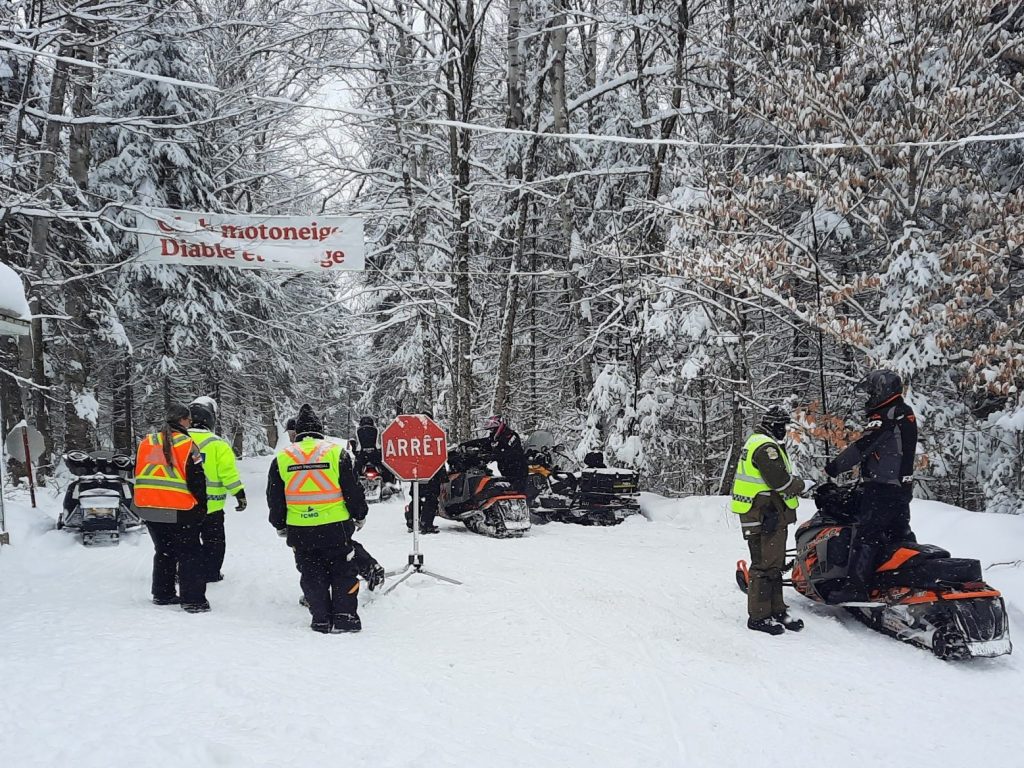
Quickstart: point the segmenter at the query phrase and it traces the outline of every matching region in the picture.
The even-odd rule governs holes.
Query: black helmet
[[[374,419],[370,416],[364,416],[360,418],[359,425],[360,427],[369,426],[375,426]]]
[[[193,426],[210,430],[214,430],[215,420],[215,415],[212,409],[206,405],[198,402],[193,402],[189,407],[192,420]]]
[[[791,416],[787,410],[781,406],[776,405],[769,408],[762,417],[759,426],[764,432],[777,440],[781,440],[785,438],[787,425],[792,422]]]
[[[870,372],[854,388],[859,391],[867,392],[867,399],[864,407],[869,411],[882,406],[902,395],[903,391],[903,383],[901,377],[891,370],[883,369]]]

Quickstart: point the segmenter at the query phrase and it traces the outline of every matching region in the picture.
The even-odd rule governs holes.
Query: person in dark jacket
[[[878,559],[891,544],[903,541],[916,542],[910,526],[910,503],[913,493],[913,477],[918,431],[914,410],[903,400],[903,383],[898,374],[887,369],[870,372],[856,387],[867,393],[865,408],[868,421],[866,432],[825,466],[826,473],[833,478],[858,466],[863,484],[861,504],[857,521],[858,536],[851,548],[850,575],[848,585],[830,594],[830,602],[862,601],[867,599],[867,585]]]
[[[479,449],[484,456],[497,462],[499,472],[502,477],[509,480],[521,492],[530,495],[528,475],[528,462],[521,438],[508,424],[505,419],[499,416],[490,416],[484,424],[489,431],[487,436],[467,441],[462,444],[467,447]]]
[[[352,533],[364,523],[368,509],[363,491],[353,471],[351,458],[341,446],[324,440],[323,424],[309,405],[303,405],[296,419],[296,442],[278,454],[270,466],[266,493],[269,510],[269,522],[294,550],[296,565],[301,575],[300,583],[312,617],[311,628],[318,632],[352,632],[361,630],[361,621],[357,611],[359,583],[353,557]]]
[[[152,577],[152,600],[157,605],[180,604],[185,611],[195,613],[210,611],[210,605],[206,598],[205,560],[200,535],[207,512],[206,480],[201,453],[189,434],[191,419],[189,408],[177,403],[169,408],[165,424],[161,431],[146,436],[138,448],[135,469],[135,485],[133,507],[146,524],[155,548]],[[175,576],[180,585],[180,597],[175,590]]]
[[[379,442],[379,432],[372,417],[368,416],[362,416],[360,422],[352,449],[355,457],[354,468],[356,476],[360,477],[365,467],[370,466],[374,468],[379,472],[384,483],[395,483],[395,478],[392,472],[383,464],[381,448]]]
[[[442,466],[429,481],[420,484],[419,493],[419,531],[423,534],[430,534],[439,533],[439,528],[433,523],[439,510],[441,487],[448,474],[447,466]],[[412,509],[413,483],[409,485],[409,497],[410,501],[405,508],[405,517],[407,525],[407,530],[411,533],[413,529],[413,513]],[[432,419],[432,414],[423,411],[422,415]]]

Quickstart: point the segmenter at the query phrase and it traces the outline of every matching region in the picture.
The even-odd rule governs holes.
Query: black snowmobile
[[[72,451],[64,456],[65,465],[75,477],[66,492],[61,513],[56,524],[57,529],[80,534],[83,545],[118,545],[121,533],[142,529],[143,522],[131,508],[133,493],[132,479],[133,469],[132,459],[125,455],[107,451],[86,452]]]
[[[368,463],[363,467],[359,476],[359,480],[363,488],[367,503],[383,502],[399,492],[399,488],[396,484],[385,481],[380,468],[372,463]]]
[[[882,558],[869,585],[869,603],[830,603],[828,596],[846,582],[851,544],[854,540],[861,493],[858,486],[841,487],[828,482],[813,492],[818,513],[797,528],[791,577],[786,583],[808,598],[820,603],[841,605],[869,627],[908,643],[929,649],[941,659],[954,660],[1004,655],[1012,652],[1006,608],[1000,593],[982,580],[981,564],[975,559],[952,558],[949,552],[936,546],[911,542],[893,542]],[[746,561],[738,562],[737,580],[744,592],[748,582]]]
[[[629,469],[589,466],[575,473],[562,470],[555,465],[558,460],[567,458],[562,446],[556,445],[551,432],[539,431],[532,434],[525,445],[532,491],[530,501],[533,518],[539,523],[556,522],[606,526],[620,524],[625,518],[640,513],[637,473]]]
[[[523,536],[529,531],[531,524],[526,495],[517,490],[510,481],[492,474],[481,451],[471,446],[460,445],[450,451],[448,456],[449,474],[441,486],[438,514],[442,518],[463,523],[473,532],[496,538],[510,538]]]

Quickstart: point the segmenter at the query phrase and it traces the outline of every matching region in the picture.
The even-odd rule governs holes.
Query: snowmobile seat
[[[626,469],[598,469],[585,469],[580,472],[579,487],[579,492],[581,496],[597,498],[611,496],[632,495],[638,492],[637,476],[634,471]]]
[[[904,587],[926,589],[934,588],[943,584],[961,584],[982,581],[982,570],[979,560],[961,558],[939,557],[929,557],[918,562],[918,558],[913,558],[898,568],[876,572],[872,585],[879,588]]]
[[[937,546],[929,544],[921,544],[914,542],[903,542],[892,545],[879,566],[878,570],[891,570],[896,568],[912,558],[917,564],[926,559],[941,558],[950,558],[950,552]]]

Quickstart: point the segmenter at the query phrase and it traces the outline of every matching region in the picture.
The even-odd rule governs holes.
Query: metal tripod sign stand
[[[419,546],[420,498],[420,483],[427,481],[444,467],[447,457],[447,441],[445,431],[429,416],[404,414],[396,417],[381,435],[383,463],[400,479],[411,482],[413,487],[412,520],[413,551],[408,555],[408,562],[402,569],[385,573],[389,577],[399,577],[380,594],[385,595],[414,575],[421,574],[450,584],[461,585],[457,580],[423,568],[424,558]]]
[[[388,594],[404,581],[417,574],[425,575],[444,582],[460,586],[462,582],[435,572],[423,568],[424,558],[419,548],[419,486],[421,481],[416,480],[411,482],[413,486],[412,515],[412,524],[413,550],[408,556],[408,563],[401,570],[385,572],[387,577],[399,577],[380,593],[384,595]]]

